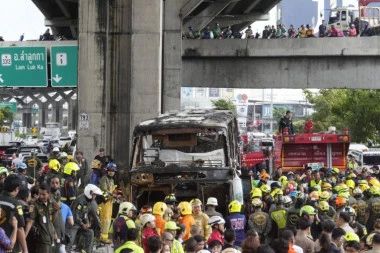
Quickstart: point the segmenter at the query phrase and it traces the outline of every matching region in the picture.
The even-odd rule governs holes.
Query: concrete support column
[[[164,15],[163,24],[164,28],[163,37],[164,45],[163,43],[164,50],[163,55],[164,59],[163,64],[163,91],[162,98],[163,106],[162,111],[165,112],[171,110],[180,110],[181,85],[182,77],[181,78],[182,70],[182,20],[179,14],[181,9],[189,0],[168,0],[164,2]]]
[[[52,109],[52,122],[57,122],[61,124],[63,119],[63,111],[62,104],[58,101],[54,103]]]
[[[39,108],[39,127],[45,127],[46,125],[47,120],[48,122],[48,104],[46,103],[42,103],[40,107]]]
[[[78,117],[78,106],[77,99],[70,99],[68,102],[68,130],[76,130],[77,123]]]
[[[22,117],[23,125],[24,127],[31,128],[32,126],[32,114],[29,112],[25,113],[23,113]]]
[[[84,152],[86,157],[93,158],[100,147],[105,148],[106,155],[111,155],[121,169],[129,167],[129,162],[132,134],[134,126],[142,120],[157,116],[161,110],[162,15],[162,0],[108,0],[104,1],[82,0],[79,6],[79,57],[78,114],[88,114],[88,122],[78,122],[83,128],[78,130],[78,148]]]

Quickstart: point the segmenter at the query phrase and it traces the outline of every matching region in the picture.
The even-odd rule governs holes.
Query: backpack
[[[113,227],[114,231],[113,236],[113,240],[118,242],[125,243],[127,240],[127,233],[128,229],[125,218],[123,217],[119,217],[114,220]]]

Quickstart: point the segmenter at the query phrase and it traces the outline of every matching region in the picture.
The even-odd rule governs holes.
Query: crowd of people
[[[313,27],[308,24],[306,25],[302,25],[297,29],[291,24],[288,30],[283,23],[276,26],[272,25],[265,26],[261,34],[258,32],[254,33],[251,26],[248,26],[244,33],[232,31],[230,26],[222,27],[217,23],[215,24],[214,28],[207,27],[200,31],[195,30],[192,26],[188,27],[189,30],[183,35],[183,38],[190,39],[243,39],[270,39],[293,38],[301,38],[344,37],[371,36],[373,31],[370,26],[366,25],[361,33],[359,29],[359,22],[352,23],[347,30],[339,29],[332,25],[329,28],[323,20],[316,33]]]
[[[226,204],[228,210],[218,209],[220,200],[210,196],[204,204],[198,197],[187,201],[178,201],[175,192],[152,204],[148,203],[138,209],[134,204],[126,201],[117,172],[117,164],[101,149],[90,165],[79,150],[73,157],[53,148],[48,165],[41,168],[38,159],[34,154],[27,162],[16,161],[11,168],[0,167],[0,252],[93,252],[93,248],[113,244],[114,252],[136,252],[140,253],[159,252],[185,252],[302,253],[337,253],[380,252],[380,169],[375,166],[371,171],[358,165],[354,157],[350,158],[347,170],[343,172],[336,168],[313,170],[309,166],[300,172],[289,171],[285,176],[280,166],[271,177],[264,169],[257,171],[255,167],[249,168],[244,164],[241,169],[241,177],[249,178],[252,183],[252,189],[243,204],[235,199]],[[30,173],[38,169],[35,177]]]

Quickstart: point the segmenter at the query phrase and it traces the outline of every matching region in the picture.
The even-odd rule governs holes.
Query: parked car
[[[3,164],[9,166],[12,164],[12,155],[17,153],[18,149],[17,147],[13,147],[6,149],[2,157],[2,159],[1,159]]]
[[[40,146],[43,152],[44,153],[48,153],[48,147],[49,141],[47,140],[38,140],[37,145]]]
[[[71,142],[73,140],[69,137],[68,136],[64,137],[60,137],[60,138],[58,142],[60,147],[62,147],[67,143]]]
[[[37,145],[38,141],[38,138],[39,137],[30,135],[28,136],[24,139],[25,145],[31,146],[33,145]]]
[[[32,149],[36,149],[37,151],[37,157],[44,163],[46,163],[48,160],[48,156],[44,153],[43,153],[42,149],[38,146],[22,146],[24,147],[20,147],[17,151],[17,154],[21,154],[22,155],[24,159],[26,159],[31,156],[31,153]]]
[[[10,140],[9,145],[13,147],[17,147],[17,148],[25,145],[24,141],[11,141]]]

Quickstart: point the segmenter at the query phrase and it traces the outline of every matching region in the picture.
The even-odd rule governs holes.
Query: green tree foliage
[[[380,90],[374,90],[332,89],[328,90],[323,89],[316,94],[304,89],[304,92],[308,101],[314,105],[315,112],[311,116],[314,123],[314,130],[315,132],[327,130],[329,126],[335,126],[339,130],[343,129],[343,127],[348,127],[352,137],[352,142],[361,142],[366,143],[368,139],[375,140],[379,140],[380,118],[380,105],[378,102],[380,99]]]
[[[236,106],[229,100],[225,99],[224,99],[216,99],[211,101],[213,105],[216,110],[231,110],[236,116],[237,114]]]
[[[6,125],[10,125],[13,121],[13,113],[9,107],[4,107],[6,108],[0,108],[0,126]]]

